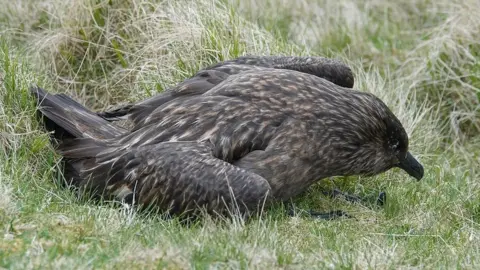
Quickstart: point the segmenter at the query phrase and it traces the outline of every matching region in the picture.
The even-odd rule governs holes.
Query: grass
[[[21,4],[0,0],[0,230],[0,266],[9,269],[78,269],[131,267],[135,269],[276,268],[394,269],[401,268],[448,268],[477,269],[480,264],[480,196],[479,192],[480,166],[480,43],[477,38],[480,33],[480,4],[475,0],[363,1],[346,0],[260,1],[208,0],[194,1],[25,1]],[[397,169],[372,178],[335,178],[336,185],[352,193],[373,197],[380,191],[386,191],[389,200],[382,209],[370,203],[356,204],[327,198],[318,192],[328,181],[314,186],[295,201],[300,209],[345,210],[357,218],[331,221],[314,220],[301,215],[288,217],[280,204],[260,217],[246,222],[239,220],[220,221],[207,218],[189,227],[181,225],[178,220],[165,220],[133,211],[123,206],[86,202],[59,186],[57,173],[59,158],[53,151],[47,136],[34,118],[35,107],[27,93],[28,86],[35,82],[53,92],[65,92],[93,109],[100,109],[152,95],[180,81],[205,65],[245,54],[323,55],[342,59],[352,67],[356,75],[355,89],[374,93],[387,103],[402,121],[410,136],[410,149],[425,165],[426,175],[422,182],[416,182]]]

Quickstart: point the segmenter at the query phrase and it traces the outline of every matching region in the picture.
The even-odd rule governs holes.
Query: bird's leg
[[[345,192],[342,192],[340,189],[336,188],[331,188],[333,189],[329,190],[322,191],[323,194],[332,198],[342,197],[346,200],[350,202],[360,202],[363,200],[358,196],[352,195]],[[331,178],[328,178],[329,182],[331,182],[334,186],[334,181],[333,177],[329,177]]]
[[[342,217],[349,218],[355,218],[342,210],[334,210],[327,212],[322,212],[311,210],[307,210],[309,211],[305,211],[309,216],[317,219],[328,220],[332,220],[337,219]],[[325,192],[323,194],[329,195],[334,198],[339,196],[343,196],[347,201],[354,202],[360,202],[364,200],[358,196],[348,194],[343,192],[336,188],[334,188],[331,193]],[[378,206],[383,206],[386,201],[386,192],[381,192],[377,198],[376,202]],[[287,214],[290,216],[294,216],[296,211],[295,210],[295,206],[291,201],[287,206]]]
[[[362,200],[359,196],[353,195],[343,192],[340,190],[336,188],[335,188],[330,191],[324,191],[323,194],[329,196],[333,198],[341,197],[343,196],[345,200],[349,201],[350,202],[361,202]]]
[[[344,217],[345,218],[355,218],[342,210],[334,210],[327,212],[322,212],[311,210],[306,210],[308,211],[303,210],[302,212],[306,212],[308,216],[318,219],[327,220],[332,220]],[[330,191],[325,191],[322,193],[333,198],[342,197],[346,200],[350,202],[359,203],[366,200],[358,196],[349,194],[345,192],[343,192],[337,188],[334,188]],[[386,192],[381,192],[377,198],[376,203],[380,206],[384,206],[386,199]],[[290,202],[287,207],[287,214],[290,216],[294,216],[295,212],[295,208],[294,203]]]
[[[307,210],[308,215],[314,218],[325,220],[330,220],[337,219],[342,217],[349,218],[355,218],[344,211],[340,210],[335,210],[327,212],[320,212],[312,210]],[[334,188],[331,193],[327,194],[334,198],[339,196],[343,196],[347,201],[354,202],[360,202],[364,200],[358,196],[348,194],[343,192],[338,189]],[[376,203],[380,206],[384,206],[386,199],[386,192],[381,192],[377,198]],[[292,208],[295,208],[292,203],[289,208],[288,214],[293,217],[294,211]]]
[[[321,212],[310,210],[306,211],[302,209],[302,212],[306,212],[307,215],[314,218],[318,219],[327,220],[332,220],[337,219],[342,217],[349,218],[354,217],[341,210],[335,210],[327,212]],[[290,216],[294,216],[296,211],[295,210],[295,206],[292,201],[287,204],[287,215]]]
[[[355,203],[365,201],[365,198],[362,198],[358,196],[348,194],[336,188],[334,188],[331,192],[325,191],[323,193],[328,196],[335,198],[343,196],[344,199],[350,202],[354,202]],[[380,206],[383,206],[386,202],[386,193],[382,191],[383,192],[380,192],[376,200],[376,204]]]

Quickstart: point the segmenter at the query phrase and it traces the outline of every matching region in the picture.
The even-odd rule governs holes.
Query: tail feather
[[[79,139],[71,139],[62,141],[59,145],[57,150],[59,154],[65,158],[72,159],[80,159],[93,158],[97,156],[101,152],[107,149],[109,147],[102,141],[97,140],[90,138],[81,138]]]
[[[81,176],[80,172],[85,164],[94,161],[96,155],[107,148],[106,143],[104,139],[114,138],[122,134],[126,131],[102,118],[71,98],[64,94],[49,94],[43,89],[39,87],[30,88],[31,93],[36,99],[38,105],[38,110],[47,130],[53,131],[53,136],[58,142],[56,149],[58,153],[63,156],[63,172],[67,185],[72,185],[79,188],[86,179]]]
[[[39,87],[33,87],[29,89],[35,97],[39,106],[39,110],[44,117],[46,129],[54,132],[54,136],[61,141],[65,138],[83,138],[104,139],[113,138],[124,133],[125,130],[111,123],[92,112],[79,103],[64,94],[49,94],[43,89]]]

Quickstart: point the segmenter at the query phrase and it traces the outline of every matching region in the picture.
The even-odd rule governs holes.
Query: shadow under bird
[[[339,61],[320,57],[245,56],[206,67],[172,88],[151,98],[110,111],[97,113],[91,111],[64,94],[49,94],[39,87],[30,88],[37,102],[46,127],[56,139],[56,149],[65,161],[64,176],[73,186],[102,198],[112,198],[143,207],[153,206],[168,214],[193,214],[203,209],[208,212],[224,215],[234,210],[247,215],[274,201],[286,201],[300,194],[317,181],[328,177],[357,175],[372,176],[398,166],[419,181],[423,176],[423,167],[408,151],[408,137],[400,121],[380,99],[371,94],[353,90],[354,79],[351,69]],[[131,128],[127,129],[113,123],[121,118],[131,121]]]

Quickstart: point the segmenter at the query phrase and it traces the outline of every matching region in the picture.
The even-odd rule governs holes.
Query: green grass
[[[9,269],[72,269],[111,268],[158,269],[254,268],[345,269],[451,268],[476,269],[480,266],[480,135],[480,40],[480,4],[475,0],[363,1],[345,0],[265,1],[210,0],[192,1],[23,1],[22,5],[4,0],[0,0],[0,235],[0,266]],[[410,137],[410,149],[424,164],[426,172],[423,180],[417,183],[398,169],[372,178],[335,178],[335,184],[344,190],[371,198],[368,202],[357,204],[327,198],[320,193],[321,188],[333,184],[328,180],[314,186],[295,201],[298,208],[324,211],[343,209],[356,218],[321,222],[304,216],[288,217],[282,204],[249,221],[205,219],[186,227],[179,222],[133,211],[121,205],[99,204],[78,199],[74,193],[61,187],[57,174],[59,158],[49,143],[47,135],[35,119],[35,107],[27,91],[29,84],[36,83],[53,92],[64,92],[92,108],[99,109],[150,96],[184,79],[203,66],[245,54],[319,55],[341,58],[355,71],[355,89],[374,93],[387,103],[403,123]],[[388,198],[385,207],[374,206],[373,199],[381,191],[386,191]]]

